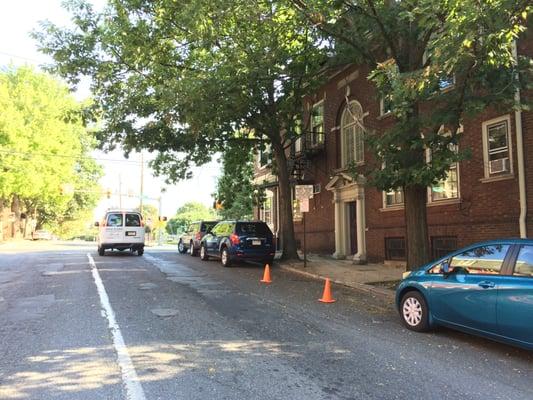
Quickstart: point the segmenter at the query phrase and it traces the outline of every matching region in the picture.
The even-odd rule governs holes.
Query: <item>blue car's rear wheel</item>
[[[400,313],[404,324],[408,329],[420,332],[429,330],[429,311],[424,297],[419,291],[409,291],[402,297],[400,308]]]
[[[227,248],[224,247],[221,252],[221,262],[224,267],[230,267],[231,265],[231,261],[229,253],[227,249]]]

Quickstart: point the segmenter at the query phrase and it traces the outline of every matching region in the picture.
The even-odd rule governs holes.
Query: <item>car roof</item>
[[[106,214],[113,213],[132,213],[141,214],[139,211],[130,209],[116,209],[114,210],[108,210],[107,209]]]

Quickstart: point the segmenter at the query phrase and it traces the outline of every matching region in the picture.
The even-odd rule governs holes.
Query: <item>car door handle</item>
[[[489,288],[494,288],[496,283],[488,281],[483,281],[478,284],[478,286],[479,286],[486,289]]]

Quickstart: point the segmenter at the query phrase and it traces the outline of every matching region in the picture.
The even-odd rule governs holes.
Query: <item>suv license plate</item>
[[[261,240],[253,240],[252,243],[252,245],[256,246],[260,246],[261,244]]]
[[[136,232],[134,231],[126,231],[126,236],[136,236]]]

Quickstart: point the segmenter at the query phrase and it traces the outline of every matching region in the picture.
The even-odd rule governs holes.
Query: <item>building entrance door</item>
[[[348,228],[349,236],[349,244],[348,248],[349,248],[352,255],[357,253],[357,235],[356,224],[357,226],[356,219],[356,201],[352,201],[347,203],[347,219],[349,230]]]

